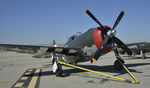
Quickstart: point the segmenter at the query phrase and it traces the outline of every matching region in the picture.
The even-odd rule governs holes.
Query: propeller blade
[[[101,55],[102,51],[103,52],[106,45],[108,41],[109,37],[108,37],[104,40],[103,41],[99,47],[94,55],[95,56],[91,59],[91,63],[94,62],[96,62]]]
[[[113,38],[112,36],[113,41],[121,48],[127,53],[131,56],[134,56],[134,53],[132,52],[131,51],[121,40],[114,36]]]
[[[92,13],[87,9],[85,9],[85,11],[94,21],[102,27],[105,28],[103,26]]]
[[[115,23],[113,26],[112,30],[114,30],[122,18],[125,12],[123,11],[125,10],[122,10]]]

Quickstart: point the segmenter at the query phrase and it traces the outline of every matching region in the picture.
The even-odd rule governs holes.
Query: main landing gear
[[[122,70],[123,69],[123,65],[121,65],[125,63],[125,62],[119,55],[118,50],[116,49],[114,49],[114,52],[117,60],[114,62],[114,66],[115,70]]]
[[[115,70],[122,70],[123,68],[122,64],[121,63],[125,64],[124,63],[126,62],[123,60],[121,58],[119,62],[119,60],[117,60],[114,62],[114,66]],[[120,61],[122,62],[120,63]]]
[[[53,69],[54,74],[55,72],[56,78],[61,78],[62,74],[62,69],[61,64],[72,67],[83,70],[91,72],[97,74],[111,78],[126,82],[128,83],[139,84],[139,80],[136,79],[133,75],[123,63],[125,62],[123,60],[119,55],[115,57],[117,58],[117,59],[114,64],[114,67],[119,70],[120,69],[124,68],[127,72],[134,80],[135,81],[132,81],[122,78],[110,75],[100,72],[96,71],[81,67],[69,64],[60,60],[59,58],[54,55],[56,54],[53,54],[53,56],[52,60],[54,60]]]
[[[62,67],[60,63],[58,63],[59,57],[56,57],[56,55],[54,51],[52,54],[51,60],[52,58],[53,68],[53,72],[56,76],[56,78],[61,78],[62,76]]]
[[[56,78],[61,78],[62,76],[62,67],[60,63],[56,62],[55,62],[53,66],[53,71],[56,76]]]

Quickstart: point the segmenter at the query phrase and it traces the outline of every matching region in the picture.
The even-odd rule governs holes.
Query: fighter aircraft
[[[43,53],[49,53],[50,56],[51,54],[51,59],[53,63],[53,71],[56,75],[57,76],[61,76],[62,74],[62,69],[61,64],[60,64],[56,61],[62,61],[68,63],[72,63],[76,64],[79,62],[91,61],[91,63],[96,62],[100,57],[101,56],[113,50],[115,51],[116,58],[118,56],[118,52],[117,49],[114,49],[114,44],[116,44],[118,46],[131,56],[134,56],[134,52],[133,54],[130,49],[118,38],[115,36],[116,32],[116,30],[115,29],[122,18],[124,14],[124,11],[122,10],[114,24],[112,28],[106,25],[102,25],[92,13],[87,9],[85,9],[85,11],[99,26],[95,28],[91,28],[87,31],[84,33],[79,32],[76,34],[71,36],[68,40],[64,45],[63,47],[57,47],[55,41],[53,41],[53,46],[42,46],[20,45],[4,44],[0,44],[1,47],[12,48],[17,47],[15,48],[30,49],[30,47],[33,51],[34,52]],[[118,69],[122,69],[122,67],[118,61],[117,59],[114,63],[114,68],[120,70]],[[42,52],[40,51],[42,48],[43,50]],[[122,62],[124,63],[123,59]],[[38,49],[40,49],[39,52]]]
[[[137,42],[139,43],[134,43],[126,44],[126,46],[128,46],[131,51],[134,52],[135,55],[141,55],[142,57],[142,58],[146,59],[145,53],[150,52],[150,42]],[[120,55],[121,54],[125,54],[124,50],[120,49],[119,50]]]

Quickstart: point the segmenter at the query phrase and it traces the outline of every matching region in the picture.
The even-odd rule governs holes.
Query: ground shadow
[[[122,74],[126,74],[128,73],[124,70],[120,70],[120,71],[114,69],[113,66],[113,65],[102,66],[92,65],[76,65],[78,66],[93,70],[95,71],[102,72],[117,73],[117,74],[113,76],[115,76],[124,75]],[[100,77],[94,77],[84,74],[85,75],[75,74],[73,73],[79,73],[86,72],[86,71],[74,68],[68,68],[70,69],[65,69],[64,68],[62,77],[67,77],[71,75],[76,76],[90,78],[98,79],[102,79],[101,82],[102,83],[106,81],[110,81],[108,80],[112,81],[116,81],[121,82],[121,81],[113,79],[106,78]],[[130,67],[134,67],[146,65],[150,65],[150,63],[138,63],[134,64],[125,64],[129,69],[132,73],[144,73],[142,72],[137,70],[131,69],[130,68]],[[31,76],[29,77],[38,76],[36,75],[41,76],[47,76],[54,75],[53,71],[45,71],[43,72],[43,71],[39,73],[41,74],[32,73],[34,74],[26,75],[27,76]],[[90,81],[88,82],[92,82],[94,81]]]

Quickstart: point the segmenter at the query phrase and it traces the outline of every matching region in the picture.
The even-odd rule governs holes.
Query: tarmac
[[[63,70],[63,77],[61,78],[56,78],[53,73],[52,70],[52,65],[50,59],[51,58],[35,58],[31,57],[34,55],[30,54],[25,54],[21,53],[11,52],[3,51],[5,52],[0,52],[0,88],[149,88],[150,84],[150,55],[146,55],[148,59],[142,59],[140,56],[130,57],[123,56],[124,61],[125,59],[125,64],[131,72],[140,82],[140,84],[133,84],[110,78],[96,74],[89,72],[70,67],[64,66],[62,66]],[[78,66],[83,67],[94,70],[100,72],[101,72],[118,77],[124,78],[129,80],[133,80],[128,74],[125,70],[118,71],[114,69],[113,65],[115,60],[116,60],[113,52],[111,52],[103,56],[96,62],[92,64],[89,62],[79,63]]]

